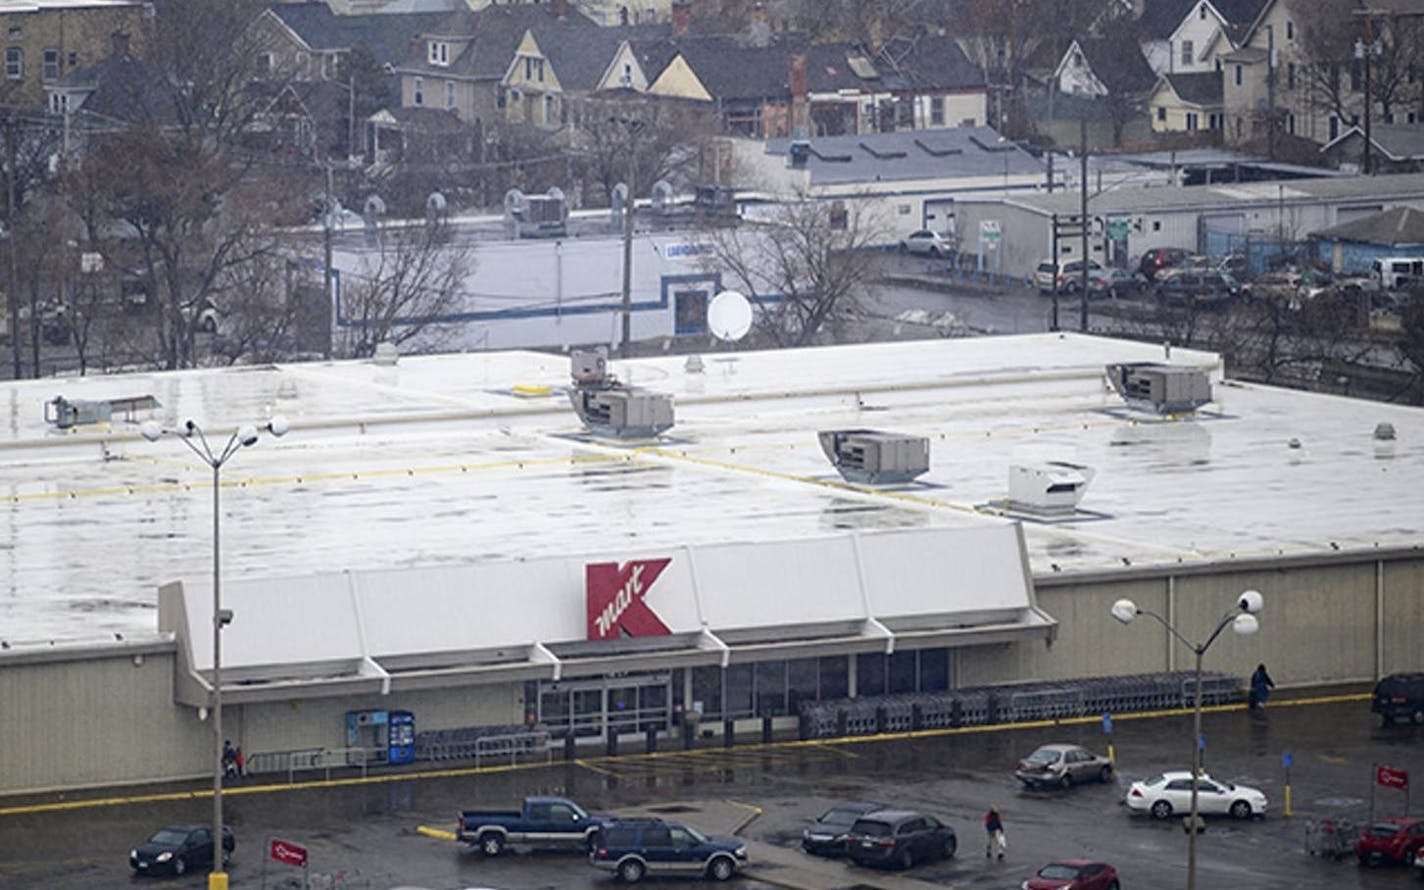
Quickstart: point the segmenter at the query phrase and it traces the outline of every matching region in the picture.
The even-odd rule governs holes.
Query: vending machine
[[[400,764],[413,762],[415,730],[413,713],[408,711],[367,710],[346,712],[347,743],[349,747],[362,747],[372,751],[377,762]]]
[[[414,749],[415,729],[413,713],[406,711],[390,711],[388,731],[388,762],[392,764],[402,764],[414,762]]]

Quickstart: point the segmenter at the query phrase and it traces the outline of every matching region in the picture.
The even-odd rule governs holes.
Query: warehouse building
[[[0,556],[0,794],[189,778],[210,773],[213,477],[176,439],[143,440],[134,424],[148,418],[178,429],[191,417],[213,433],[284,414],[292,432],[242,450],[222,472],[221,537],[225,732],[255,760],[303,750],[369,745],[400,715],[414,734],[531,723],[599,745],[614,731],[670,731],[693,714],[711,729],[772,715],[786,727],[803,700],[1182,669],[1191,657],[1162,630],[1111,621],[1108,605],[1127,596],[1187,629],[1211,627],[1246,588],[1266,595],[1259,636],[1218,640],[1209,667],[1243,676],[1264,660],[1280,684],[1351,682],[1424,665],[1423,506],[1407,494],[1424,481],[1424,412],[1231,381],[1215,354],[1060,334],[616,361],[622,381],[675,399],[676,425],[654,442],[592,438],[568,406],[568,357],[517,351],[7,383],[10,411],[0,453],[11,545]],[[852,443],[923,442],[924,473],[837,472],[820,440],[830,430]],[[1105,372],[1108,365],[1159,364],[1210,385],[1209,402],[1164,405]],[[70,405],[109,405],[108,418],[55,413],[44,406],[61,394]]]

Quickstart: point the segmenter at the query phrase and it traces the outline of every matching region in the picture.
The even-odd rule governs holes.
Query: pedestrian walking
[[[1249,705],[1251,709],[1263,709],[1271,690],[1275,685],[1267,671],[1266,667],[1263,663],[1258,665],[1250,680]]]
[[[246,759],[240,745],[235,748],[234,760],[237,777],[241,779],[246,777],[245,768]]]
[[[991,858],[997,853],[998,860],[1004,860],[1007,847],[1006,836],[1000,814],[995,807],[991,807],[984,817],[984,823],[987,837],[986,842],[986,858]]]

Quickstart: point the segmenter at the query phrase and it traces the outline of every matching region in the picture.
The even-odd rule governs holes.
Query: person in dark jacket
[[[1249,703],[1251,710],[1263,708],[1274,684],[1264,664],[1259,664],[1252,676],[1250,682]]]
[[[984,817],[985,830],[987,835],[986,850],[986,858],[992,857],[997,850],[997,859],[1004,860],[1007,843],[1001,818],[996,808],[991,807]]]

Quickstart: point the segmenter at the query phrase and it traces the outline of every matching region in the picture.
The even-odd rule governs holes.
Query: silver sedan
[[[1029,789],[1054,787],[1067,788],[1078,782],[1091,781],[1109,782],[1113,777],[1113,764],[1108,758],[1094,753],[1080,746],[1067,744],[1052,744],[1042,746],[1020,762],[1014,776]]]

